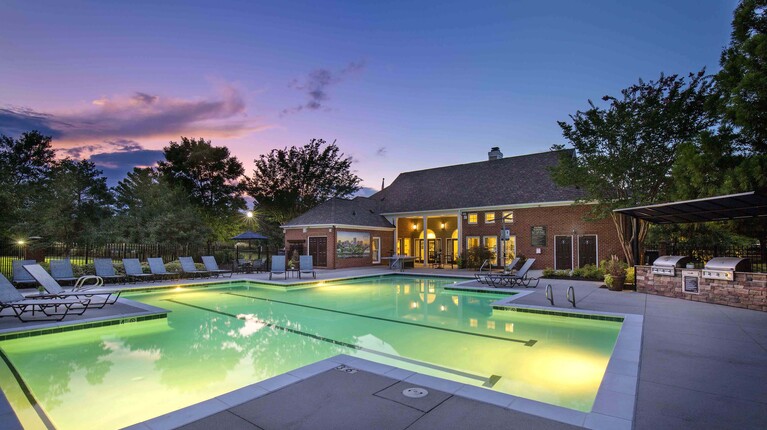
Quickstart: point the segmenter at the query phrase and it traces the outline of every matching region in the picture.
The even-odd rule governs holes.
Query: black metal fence
[[[677,255],[690,256],[696,268],[702,268],[706,262],[715,257],[736,257],[750,259],[753,272],[767,272],[767,253],[764,248],[759,245],[741,246],[723,246],[713,245],[709,247],[691,246],[680,244],[647,244],[645,254],[645,264],[652,264],[652,260],[658,256],[667,255]]]
[[[156,244],[146,244],[112,243],[100,245],[55,243],[44,246],[39,246],[6,242],[0,244],[0,272],[10,279],[12,275],[12,261],[19,259],[31,259],[39,261],[45,261],[68,258],[75,264],[79,265],[92,264],[94,258],[109,258],[118,263],[124,258],[137,258],[143,262],[150,257],[162,257],[165,262],[176,260],[180,256],[191,256],[198,262],[202,255],[214,255],[219,263],[223,265],[231,265],[237,254],[234,243],[214,243],[209,245],[193,246],[187,246]],[[243,248],[239,253],[248,252],[247,248]]]

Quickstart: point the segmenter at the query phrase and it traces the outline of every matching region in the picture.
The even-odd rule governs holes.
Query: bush
[[[626,271],[626,284],[635,284],[635,268],[633,267],[629,267]]]
[[[464,266],[467,268],[478,268],[481,266],[482,262],[488,259],[492,259],[494,257],[494,253],[487,248],[483,247],[471,247],[466,252],[466,257],[464,260]]]
[[[602,281],[604,277],[605,273],[603,269],[599,268],[595,265],[586,265],[580,268],[577,268],[571,271],[565,270],[555,270],[549,267],[544,269],[542,276],[548,278],[580,279],[589,280]]]

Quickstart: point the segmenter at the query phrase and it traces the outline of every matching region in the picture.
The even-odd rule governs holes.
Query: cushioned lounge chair
[[[13,276],[13,284],[20,286],[33,286],[37,285],[37,281],[24,269],[23,265],[35,264],[37,260],[15,260],[12,262]]]
[[[94,264],[96,275],[102,278],[105,282],[110,281],[116,282],[125,280],[125,276],[117,274],[115,270],[111,259],[105,258],[94,258]]]
[[[223,275],[227,275],[232,276],[233,272],[232,270],[228,270],[220,269],[214,256],[202,256],[201,258],[207,270],[211,275],[215,275],[217,277]]]
[[[150,273],[144,273],[139,259],[133,258],[127,258],[122,260],[126,274],[128,280],[135,282],[143,280],[152,280],[153,275]]]
[[[160,257],[150,258],[147,259],[150,269],[153,276],[158,279],[175,279],[179,277],[179,272],[171,272],[167,271],[164,263]]]
[[[51,297],[62,298],[84,298],[91,299],[87,307],[100,309],[107,305],[115,304],[121,293],[119,290],[109,290],[103,291],[93,289],[103,285],[103,279],[97,276],[90,275],[79,278],[72,290],[65,290],[39,264],[23,266],[45,290],[47,293],[30,296],[36,298],[47,298]],[[102,297],[104,301],[94,301],[93,297]],[[89,281],[93,281],[93,285],[84,285]]]
[[[272,279],[273,275],[282,274],[286,277],[284,278],[287,279],[286,264],[284,255],[273,255],[271,258],[271,267],[269,275],[269,279]]]
[[[72,266],[71,262],[68,258],[61,260],[50,260],[50,271],[51,275],[56,281],[60,283],[64,282],[69,283],[74,283],[77,279],[74,275]]]
[[[210,272],[206,270],[201,270],[197,269],[192,257],[179,257],[179,261],[181,265],[182,273],[188,275],[192,277],[197,277],[210,276]]]
[[[38,321],[60,321],[68,315],[80,315],[84,313],[90,302],[90,299],[76,298],[70,298],[66,299],[54,298],[43,299],[39,298],[30,298],[24,297],[0,272],[0,317],[16,316],[21,322]],[[4,316],[1,312],[6,309],[11,309],[14,313],[13,315],[5,314]],[[41,312],[46,317],[42,318],[34,318],[36,312]],[[31,314],[34,319],[24,319],[27,313]],[[77,312],[71,309],[76,306]]]
[[[313,256],[309,255],[301,255],[299,259],[299,279],[301,276],[301,274],[311,274],[316,280],[316,273],[313,267]]]

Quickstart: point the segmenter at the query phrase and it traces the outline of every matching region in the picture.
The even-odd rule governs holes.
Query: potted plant
[[[622,291],[625,283],[627,264],[621,260],[616,255],[612,255],[610,259],[604,262],[605,278],[605,282],[611,291]]]

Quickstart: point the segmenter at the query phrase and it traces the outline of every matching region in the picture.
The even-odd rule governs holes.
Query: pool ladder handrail
[[[545,290],[546,298],[546,299],[550,301],[551,305],[554,306],[554,302],[552,286],[553,285],[549,284],[546,287],[546,292]]]
[[[571,303],[574,308],[576,307],[576,302],[574,288],[573,286],[569,286],[568,288],[566,297],[567,301]]]

